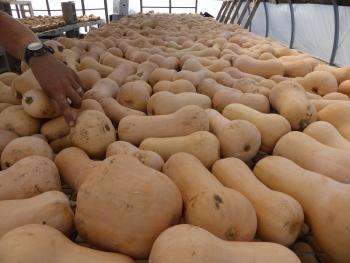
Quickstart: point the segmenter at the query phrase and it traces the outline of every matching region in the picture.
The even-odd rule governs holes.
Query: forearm
[[[0,11],[0,45],[7,50],[10,54],[19,59],[23,60],[24,54],[25,49],[29,43],[34,42],[39,40],[32,31],[24,25],[20,23],[4,12]]]

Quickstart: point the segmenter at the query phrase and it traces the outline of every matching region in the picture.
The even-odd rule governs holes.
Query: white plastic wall
[[[314,56],[323,60],[329,62],[332,50],[334,37],[334,15],[333,6],[329,5],[303,4],[294,4],[295,22],[295,38],[293,48],[309,53]],[[273,4],[267,3],[269,22],[269,32],[268,36],[289,47],[291,33],[291,21],[289,4]],[[340,23],[339,41],[335,64],[341,66],[350,65],[350,7],[339,7]],[[252,32],[265,36],[266,29],[264,4],[260,4],[252,22]]]

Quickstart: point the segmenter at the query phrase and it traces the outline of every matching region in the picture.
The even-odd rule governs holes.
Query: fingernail
[[[74,121],[69,121],[69,125],[70,127],[74,127]]]

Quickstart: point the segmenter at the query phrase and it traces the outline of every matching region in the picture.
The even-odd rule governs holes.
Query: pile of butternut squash
[[[161,263],[349,263],[350,257],[350,67],[337,68],[326,65],[310,56],[285,47],[271,40],[256,35],[234,24],[221,24],[214,20],[195,15],[170,15],[149,13],[129,16],[90,32],[84,39],[59,38],[45,42],[55,50],[54,56],[76,72],[84,84],[82,108],[74,110],[78,122],[72,129],[66,123],[57,104],[44,93],[28,66],[22,63],[22,74],[2,73],[0,79],[0,262],[9,263],[127,263],[138,262]]]

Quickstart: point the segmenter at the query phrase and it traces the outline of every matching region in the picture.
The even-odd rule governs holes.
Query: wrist
[[[45,45],[39,41],[40,42],[33,42],[29,44],[28,45],[25,50],[24,54],[24,58],[25,62],[29,65],[31,60],[34,58],[41,57],[42,57],[49,53],[54,53],[54,51],[50,48]]]

